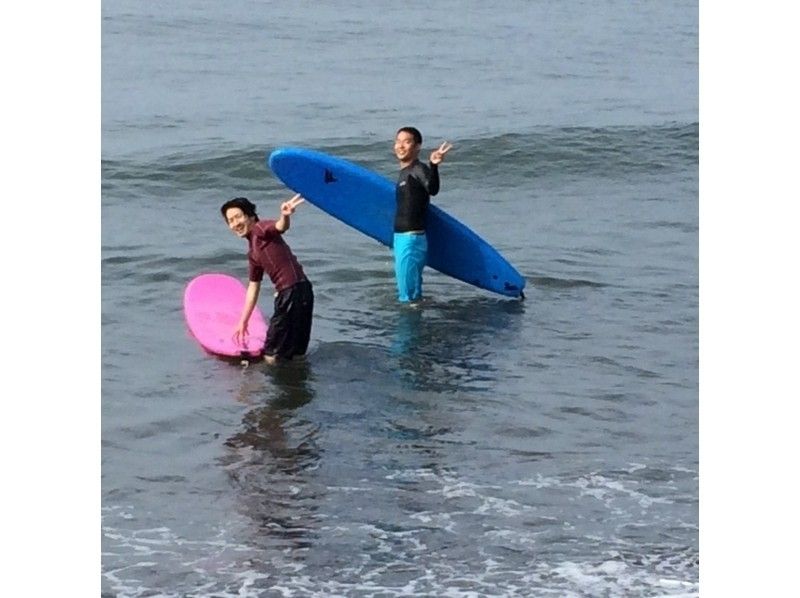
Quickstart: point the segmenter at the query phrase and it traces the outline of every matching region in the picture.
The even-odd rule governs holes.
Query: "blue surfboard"
[[[274,150],[268,157],[268,166],[284,184],[324,211],[366,235],[391,248],[393,243],[393,226],[396,203],[395,186],[389,179],[346,160],[305,148],[285,147]],[[430,204],[427,214],[426,230],[428,241],[428,253],[426,265],[444,274],[483,289],[511,297],[522,297],[525,279],[499,252],[469,228],[435,205]]]

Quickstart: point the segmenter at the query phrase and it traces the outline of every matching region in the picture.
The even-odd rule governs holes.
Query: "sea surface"
[[[697,596],[699,591],[698,472],[698,9],[697,2],[562,1],[316,2],[200,1],[165,3],[105,0],[102,4],[102,588],[103,597],[506,596]],[[286,238],[314,285],[317,304],[307,360],[276,367],[219,360],[202,352],[183,324],[182,294],[192,276],[221,271],[246,280],[245,244],[226,229],[218,208],[229,197],[249,196],[264,218],[277,216],[279,203],[292,195],[266,167],[267,154],[281,145],[299,145],[343,157],[393,179],[398,169],[391,151],[395,130],[416,125],[425,136],[424,155],[446,138],[455,145],[441,167],[442,191],[433,201],[498,248],[527,281],[525,300],[502,298],[426,269],[424,305],[412,309],[396,303],[391,252],[307,203],[298,209]],[[271,314],[271,290],[266,280],[259,307]]]

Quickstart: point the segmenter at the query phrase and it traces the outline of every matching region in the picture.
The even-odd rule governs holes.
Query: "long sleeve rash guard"
[[[431,195],[435,196],[439,191],[440,183],[437,164],[424,164],[417,160],[400,171],[396,189],[396,198],[397,206],[394,224],[394,232],[425,231],[425,218]]]

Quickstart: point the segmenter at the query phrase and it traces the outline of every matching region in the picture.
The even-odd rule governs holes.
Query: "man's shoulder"
[[[277,233],[276,224],[276,220],[270,219],[259,219],[254,225],[254,229],[257,236],[262,236],[268,234]]]
[[[399,179],[401,180],[405,180],[409,178],[426,179],[430,173],[430,169],[427,164],[423,163],[418,160],[400,170]]]
[[[420,170],[427,173],[430,170],[429,165],[417,159],[410,167],[414,170]]]

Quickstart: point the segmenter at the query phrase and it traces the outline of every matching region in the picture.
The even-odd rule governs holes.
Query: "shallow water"
[[[516,12],[444,2],[422,14],[387,5],[379,10],[352,1],[335,9],[299,2],[292,7],[236,0],[225,7],[198,1],[161,13],[133,2],[104,2],[102,305],[102,588],[105,596],[507,595],[526,596],[698,595],[697,312],[698,161],[696,4],[649,5],[632,10],[623,3],[514,4]],[[287,238],[314,284],[317,308],[307,361],[276,369],[228,362],[205,355],[186,332],[181,309],[182,290],[194,275],[215,270],[246,278],[245,245],[226,230],[217,209],[229,196],[247,195],[267,218],[290,193],[266,169],[266,155],[281,144],[304,145],[354,161],[392,178],[397,170],[390,152],[394,129],[413,120],[432,146],[440,135],[456,144],[442,168],[442,191],[434,201],[495,245],[527,279],[525,301],[508,300],[426,270],[424,304],[416,310],[396,304],[390,251],[306,204],[299,209]],[[407,79],[422,79],[426,94],[407,94]],[[269,315],[269,293],[260,304]]]

